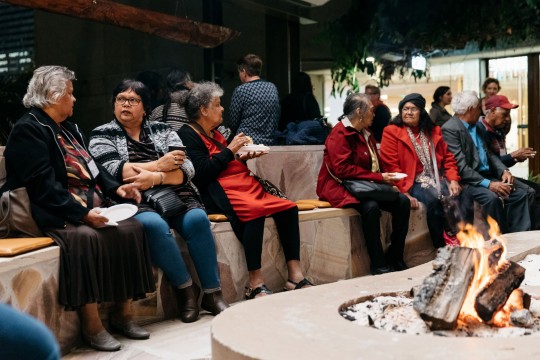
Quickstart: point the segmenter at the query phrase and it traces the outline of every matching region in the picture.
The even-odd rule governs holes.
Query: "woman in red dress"
[[[259,182],[252,176],[246,164],[248,159],[260,156],[263,153],[249,153],[238,157],[237,152],[250,141],[249,137],[240,132],[230,143],[215,129],[222,123],[222,114],[224,110],[219,101],[224,92],[216,83],[204,82],[195,86],[190,92],[184,105],[190,122],[188,126],[182,126],[178,132],[183,142],[187,147],[187,152],[194,165],[196,174],[193,181],[200,191],[207,210],[226,214],[236,235],[243,244],[249,273],[249,282],[245,295],[246,299],[272,294],[264,283],[261,270],[261,256],[265,218],[270,215],[274,219],[285,256],[289,276],[284,288],[286,290],[298,289],[312,285],[303,275],[300,266],[299,255],[300,241],[297,206],[293,202],[276,197],[265,192]]]

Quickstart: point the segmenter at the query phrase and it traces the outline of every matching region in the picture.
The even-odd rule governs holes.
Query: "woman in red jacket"
[[[317,193],[320,199],[330,202],[334,208],[352,207],[362,215],[363,232],[371,262],[371,274],[381,274],[396,270],[403,270],[407,268],[403,260],[404,243],[408,230],[410,207],[409,199],[401,193],[396,201],[387,202],[370,200],[365,200],[361,202],[345,189],[334,177],[341,179],[356,179],[392,183],[396,181],[395,174],[382,172],[380,165],[380,160],[377,153],[375,140],[367,130],[373,121],[373,106],[365,94],[350,94],[345,101],[343,110],[344,114],[340,117],[340,121],[332,130],[325,143],[324,157],[318,178]],[[392,213],[392,225],[391,244],[385,258],[381,242],[380,229],[380,222],[381,210],[388,211]]]
[[[382,139],[380,153],[383,165],[388,171],[404,173],[408,175],[395,185],[410,199],[411,209],[418,209],[420,201],[427,207],[427,222],[432,241],[435,247],[441,247],[445,245],[443,234],[443,209],[439,198],[439,194],[455,196],[459,194],[461,190],[459,183],[460,179],[456,162],[453,155],[448,151],[447,145],[442,137],[440,127],[434,125],[425,109],[425,99],[419,94],[413,93],[406,96],[399,104],[399,115],[391,121],[391,125],[385,128]],[[438,190],[432,158],[432,149],[435,149],[435,154],[439,176],[440,191]]]

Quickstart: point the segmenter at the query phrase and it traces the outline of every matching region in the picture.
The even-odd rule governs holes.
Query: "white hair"
[[[478,94],[474,91],[466,90],[462,92],[454,94],[451,102],[451,106],[454,112],[459,115],[465,114],[469,109],[478,107],[479,101]]]
[[[67,68],[62,66],[43,66],[34,70],[32,79],[30,81],[25,95],[23,99],[23,105],[27,108],[33,107],[42,108],[56,103],[61,97],[65,95],[67,87],[67,82],[75,80],[75,73]]]

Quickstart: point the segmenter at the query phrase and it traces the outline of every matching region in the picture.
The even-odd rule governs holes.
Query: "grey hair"
[[[23,105],[27,108],[34,107],[39,108],[43,108],[49,105],[55,104],[61,97],[65,95],[67,87],[67,81],[71,81],[75,80],[75,73],[67,68],[62,66],[43,66],[34,70],[33,75],[28,85],[27,91],[23,99]]]
[[[347,97],[344,103],[343,108],[343,114],[349,118],[353,117],[355,109],[360,109],[361,113],[364,114],[370,110],[370,100],[368,96],[364,94],[356,93],[350,93]]]
[[[222,88],[217,84],[213,82],[200,82],[195,85],[190,91],[184,104],[185,111],[190,121],[195,121],[199,119],[201,115],[200,112],[200,107],[207,107],[215,97],[221,97],[224,92]]]
[[[469,109],[478,107],[479,101],[478,94],[474,91],[466,90],[460,93],[454,94],[451,102],[451,106],[454,112],[459,115],[465,114]]]

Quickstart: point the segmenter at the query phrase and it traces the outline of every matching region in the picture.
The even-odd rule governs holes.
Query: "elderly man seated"
[[[477,126],[479,131],[486,143],[486,145],[494,154],[498,156],[505,166],[511,167],[518,163],[534,157],[536,153],[532,148],[528,147],[520,148],[508,154],[506,147],[506,133],[504,130],[509,128],[511,123],[510,111],[518,107],[518,105],[510,103],[507,97],[502,95],[494,95],[485,101],[486,116],[480,119]],[[540,185],[525,179],[517,178],[514,180],[516,187],[526,190],[528,194],[529,207],[532,229],[536,230],[540,228]]]
[[[469,198],[479,203],[486,213],[497,221],[502,233],[530,230],[531,225],[527,193],[524,189],[514,187],[514,178],[508,169],[497,156],[489,150],[481,136],[477,131],[477,123],[479,119],[481,110],[479,99],[475,91],[464,91],[454,96],[451,105],[456,114],[442,126],[443,137],[448,144],[448,148],[455,156],[463,186],[463,198]],[[468,220],[472,221],[469,215]]]

